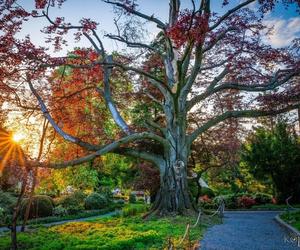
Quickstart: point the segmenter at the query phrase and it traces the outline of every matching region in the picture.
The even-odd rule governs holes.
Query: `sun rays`
[[[24,166],[25,162],[24,161],[24,154],[18,142],[19,142],[25,137],[20,133],[12,134],[0,128],[0,176],[4,167],[7,165],[13,164],[15,165]]]
[[[25,137],[24,134],[20,133],[21,132],[17,132],[12,135],[12,140],[17,143],[21,142]]]

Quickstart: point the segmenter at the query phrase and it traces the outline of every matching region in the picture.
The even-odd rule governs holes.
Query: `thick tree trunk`
[[[153,206],[151,213],[159,216],[174,215],[179,214],[183,215],[192,214],[196,211],[191,201],[191,200],[188,188],[187,177],[187,173],[186,164],[181,160],[174,160],[176,161],[165,162],[164,170],[161,174],[160,190],[157,194],[156,200]]]

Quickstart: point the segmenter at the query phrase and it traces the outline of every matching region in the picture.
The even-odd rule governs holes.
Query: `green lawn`
[[[295,211],[293,212],[285,212],[284,214],[280,215],[280,218],[284,220],[286,222],[291,225],[295,228],[300,231],[300,211]]]
[[[86,222],[74,222],[48,228],[40,228],[31,232],[23,233],[18,234],[20,249],[42,250],[75,249],[90,249],[113,250],[152,249],[162,249],[166,246],[168,238],[171,237],[175,244],[178,244],[185,231],[187,223],[194,223],[197,219],[193,217],[176,217],[157,219],[143,220],[140,215],[132,217],[116,217],[104,218]],[[212,219],[205,217],[201,220],[201,226],[192,229],[190,235],[191,243],[184,242],[185,245],[194,243],[200,239],[205,229],[209,224],[218,222],[218,218]],[[9,236],[1,237],[0,244],[0,249],[9,249],[10,241]],[[182,245],[176,249],[181,249]]]
[[[85,210],[76,214],[72,215],[56,216],[52,216],[39,218],[28,220],[27,225],[32,226],[39,226],[40,224],[44,224],[61,221],[68,220],[72,220],[81,218],[85,218],[94,216],[98,216],[111,212],[121,209],[124,206],[117,204],[112,204],[106,208],[97,210]],[[23,220],[19,220],[17,224],[22,225]],[[0,227],[3,227],[7,225],[5,224],[1,224],[0,222]]]

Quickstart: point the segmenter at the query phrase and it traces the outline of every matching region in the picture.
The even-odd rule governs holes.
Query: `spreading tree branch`
[[[256,0],[248,0],[246,1],[241,3],[235,7],[231,9],[222,16],[215,24],[211,26],[209,30],[211,31],[218,27],[219,25],[223,23],[223,21],[229,17],[231,15],[242,8],[246,6],[255,1]]]
[[[106,0],[101,0],[104,2],[118,7],[128,12],[129,13],[134,15],[140,17],[145,20],[148,21],[156,23],[158,28],[165,29],[166,27],[166,25],[160,20],[152,15],[150,16],[140,12],[134,9],[134,7],[132,7],[132,8],[126,5],[116,1]]]
[[[58,126],[58,125],[54,120],[50,114],[43,100],[36,90],[33,85],[29,79],[27,79],[28,81],[29,87],[31,91],[38,101],[41,110],[44,116],[49,122],[58,134],[60,134],[64,139],[68,141],[76,144],[88,150],[93,151],[94,151],[100,148],[99,147],[83,141],[82,140],[67,133],[62,129]]]
[[[188,136],[188,140],[190,144],[200,135],[212,127],[228,119],[233,118],[254,118],[266,116],[272,116],[288,112],[292,110],[297,109],[300,107],[300,103],[296,103],[298,104],[293,104],[286,106],[286,107],[274,110],[245,110],[231,111],[227,111],[222,114],[211,119],[200,127],[196,129],[193,133]]]
[[[270,80],[267,84],[254,84],[250,85],[234,83],[225,83],[216,87],[215,88],[215,84],[225,77],[227,71],[225,70],[217,77],[215,79],[203,93],[194,97],[189,101],[188,102],[187,106],[187,110],[189,110],[195,105],[210,96],[221,91],[230,89],[251,92],[261,92],[269,90],[273,90],[282,85],[286,83],[295,76],[299,75],[300,74],[300,70],[299,69],[294,71],[293,70],[280,80],[279,78],[281,73],[284,71],[289,71],[287,70],[278,70]]]
[[[102,147],[96,151],[83,157],[72,160],[59,163],[51,163],[31,162],[31,166],[39,167],[48,168],[60,169],[79,165],[84,163],[89,162],[100,156],[110,152],[114,152],[134,156],[138,156],[138,157],[158,164],[162,159],[157,155],[153,155],[147,152],[141,152],[130,149],[125,149],[121,148],[121,145],[137,140],[146,138],[153,139],[160,142],[165,146],[168,143],[163,138],[154,134],[147,132],[138,133],[129,135]]]

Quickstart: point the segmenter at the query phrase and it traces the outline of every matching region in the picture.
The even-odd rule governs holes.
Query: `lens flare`
[[[12,137],[12,140],[17,143],[21,141],[23,138],[24,140],[24,135],[20,133],[14,133]]]
[[[17,165],[21,166],[21,167],[25,165],[24,158],[24,154],[21,148],[21,147],[17,141],[20,142],[20,140],[24,139],[25,137],[23,134],[19,133],[12,134],[6,131],[0,127],[0,175],[3,170],[3,169],[6,165],[10,166],[11,165]]]

